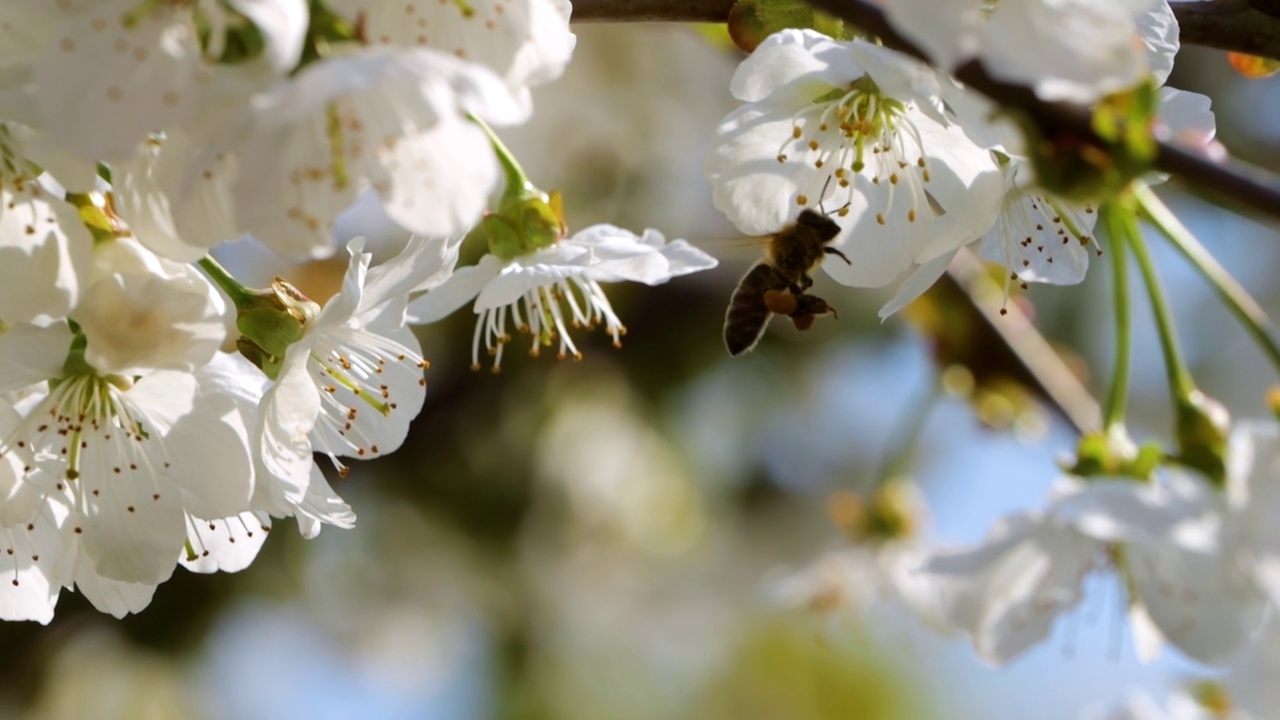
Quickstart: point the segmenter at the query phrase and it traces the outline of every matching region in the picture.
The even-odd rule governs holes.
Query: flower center
[[[913,105],[883,95],[870,76],[863,76],[845,88],[836,88],[816,98],[793,117],[792,133],[781,145],[776,157],[779,163],[803,162],[823,172],[808,175],[810,180],[800,188],[796,200],[799,205],[808,207],[816,190],[818,205],[825,200],[830,179],[835,178],[837,187],[832,194],[838,199],[843,189],[847,205],[854,197],[853,175],[864,175],[875,186],[885,190],[883,204],[875,216],[878,224],[885,224],[894,205],[896,187],[903,182],[908,184],[906,219],[915,222],[918,201],[926,196],[923,185],[929,182],[930,174],[922,138],[909,112]],[[837,211],[842,217],[848,212],[847,207]]]
[[[330,330],[319,336],[308,359],[308,368],[321,391],[322,410],[318,416],[314,430],[319,436],[317,447],[328,448],[330,457],[340,474],[345,476],[348,467],[337,459],[338,454],[363,458],[378,456],[388,448],[379,446],[381,419],[396,414],[404,397],[398,394],[411,386],[426,387],[423,371],[430,365],[418,352],[389,337],[352,329]]]

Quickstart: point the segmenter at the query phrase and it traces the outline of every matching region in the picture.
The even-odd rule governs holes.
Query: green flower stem
[[[1110,255],[1112,264],[1115,323],[1115,350],[1112,381],[1104,410],[1104,431],[1123,425],[1129,389],[1131,332],[1126,241],[1127,228],[1120,211],[1108,204],[1101,208],[1101,218],[1107,230],[1112,246]]]
[[[206,256],[197,263],[200,268],[231,300],[238,309],[242,308],[251,302],[257,296],[254,292],[239,282],[219,263],[211,256]]]
[[[485,132],[491,143],[504,172],[506,179],[506,189],[503,195],[518,195],[533,187],[527,176],[513,154],[483,120],[473,114],[468,114],[468,118]]]
[[[1148,292],[1164,357],[1171,392],[1178,403],[1189,400],[1196,391],[1191,375],[1182,356],[1176,330],[1172,316],[1153,264],[1139,230],[1136,214],[1129,213],[1121,219],[1125,227],[1127,243],[1133,252]]]
[[[1246,290],[1218,262],[1148,187],[1140,186],[1135,189],[1134,195],[1139,204],[1140,211],[1201,274],[1211,285],[1222,301],[1253,338],[1275,367],[1280,372],[1280,349],[1266,313]]]

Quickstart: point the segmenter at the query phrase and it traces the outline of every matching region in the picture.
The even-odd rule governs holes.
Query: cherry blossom
[[[492,356],[495,373],[499,368],[505,346],[511,339],[507,329],[508,316],[518,331],[532,336],[530,353],[536,357],[542,347],[559,340],[558,358],[582,356],[570,336],[569,329],[603,324],[617,346],[625,330],[599,283],[629,281],[655,286],[677,276],[715,267],[717,260],[680,239],[669,242],[657,231],[649,228],[640,236],[612,225],[595,225],[542,249],[507,259],[488,253],[475,265],[458,270],[447,280],[409,305],[409,322],[425,324],[438,321],[474,299],[477,321],[472,347],[472,368],[478,370],[481,341]]]
[[[1002,180],[990,153],[972,142],[945,112],[937,76],[926,67],[898,53],[862,41],[838,42],[814,32],[787,30],[772,35],[737,69],[730,90],[746,104],[726,117],[717,130],[705,167],[715,203],[744,234],[761,235],[778,231],[804,207],[824,207],[843,228],[833,245],[858,263],[824,263],[826,272],[844,285],[881,286],[894,282],[917,265],[928,263],[981,236],[993,224],[1000,208]]]

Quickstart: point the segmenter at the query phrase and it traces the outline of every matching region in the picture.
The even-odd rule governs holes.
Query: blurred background
[[[1075,432],[1023,382],[1026,375],[952,287],[882,325],[875,316],[888,293],[850,290],[819,277],[814,290],[841,311],[804,334],[776,322],[753,354],[730,360],[719,337],[729,293],[758,252],[732,240],[738,233],[713,209],[701,166],[711,130],[733,106],[727,83],[741,55],[689,25],[579,26],[576,58],[561,81],[537,91],[534,121],[504,136],[539,187],[563,190],[571,230],[601,221],[690,239],[722,259],[720,268],[657,287],[606,287],[629,331],[619,351],[601,333],[577,333],[581,363],[508,353],[500,375],[469,370],[474,315],[467,311],[419,332],[430,368],[428,402],[401,451],[331,481],[359,514],[358,527],[303,542],[291,521],[279,523],[255,564],[237,575],[200,576],[179,569],[141,615],[117,622],[65,592],[52,625],[0,625],[0,717],[63,718],[763,718],[1074,718],[1123,701],[1141,686],[1159,700],[1185,684],[1213,677],[1259,717],[1280,716],[1269,682],[1278,659],[1249,653],[1227,672],[1200,667],[1169,650],[1151,666],[1137,662],[1124,619],[1124,594],[1109,576],[1091,580],[1087,600],[1037,649],[1001,670],[982,665],[963,638],[941,635],[896,601],[875,558],[879,547],[853,544],[849,526],[891,465],[917,483],[925,506],[911,505],[905,543],[971,544],[1005,513],[1040,506]],[[1198,382],[1240,416],[1262,416],[1274,371],[1184,262],[1152,238]],[[1247,81],[1231,72],[1221,53],[1184,49],[1170,85],[1212,94],[1221,139],[1234,155],[1273,169],[1280,167],[1280,95],[1275,80]],[[1096,394],[1107,384],[1111,347],[1110,299],[1104,257],[1080,288],[1036,287],[1015,299]],[[1272,313],[1280,312],[1280,241],[1274,229],[1212,206],[1175,181],[1159,188],[1166,201]],[[1154,331],[1142,300],[1137,302],[1132,427],[1138,438],[1167,437],[1170,410]],[[221,255],[240,278],[261,284],[280,273],[318,300],[336,290],[345,260],[287,268],[246,242]],[[388,253],[399,236],[359,212],[344,220],[343,234],[370,233]],[[908,464],[898,462],[913,438],[919,440]]]

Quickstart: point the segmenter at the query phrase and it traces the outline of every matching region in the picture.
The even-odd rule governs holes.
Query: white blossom
[[[1045,511],[1019,514],[1002,520],[983,544],[968,550],[939,552],[924,568],[937,575],[944,616],[957,628],[968,634],[982,659],[1003,665],[1047,637],[1057,617],[1080,603],[1085,576],[1097,569],[1110,569],[1126,578],[1140,646],[1148,654],[1155,648],[1139,634],[1146,628],[1201,662],[1223,662],[1259,629],[1267,604],[1234,559],[1234,537],[1224,525],[1225,503],[1198,478],[1171,470],[1155,485],[1128,480],[1066,478],[1056,490],[1057,497]]]
[[[115,583],[152,587],[168,578],[186,541],[185,516],[224,517],[244,511],[254,490],[247,430],[229,399],[210,387],[199,372],[156,371],[134,378],[100,373],[80,361],[67,363],[68,370],[49,376],[47,388],[16,403],[0,402],[0,487],[7,489],[0,524],[11,533],[24,527],[30,533],[50,522],[58,528],[61,546],[44,548],[62,569],[56,580],[69,586],[83,577],[88,585],[116,592]],[[48,344],[31,337],[22,345],[34,354],[30,367],[53,364],[47,346],[70,343],[71,337],[64,324],[41,328],[51,336]]]
[[[226,304],[211,283],[193,267],[158,257],[129,237],[100,243],[94,248],[92,268],[81,301],[71,313],[87,339],[85,360],[101,373],[129,375],[152,369],[192,370],[207,363],[218,349],[227,334]]]
[[[349,18],[358,18],[367,40],[374,45],[416,46],[433,48],[488,67],[504,79],[523,107],[530,107],[529,88],[558,78],[571,57],[576,40],[569,28],[570,4],[565,0],[476,0],[464,3],[441,3],[430,0],[413,0],[391,3],[374,0],[335,0],[330,7]]]
[[[1169,36],[1165,29],[1177,26],[1165,0],[1030,0],[989,4],[983,0],[886,0],[885,7],[891,21],[907,38],[919,44],[944,70],[953,70],[971,59],[979,58],[986,70],[999,79],[1032,87],[1042,100],[1089,103],[1105,95],[1136,86],[1151,69],[1138,22],[1157,36]]]
[[[892,283],[914,267],[934,260],[979,237],[992,225],[999,210],[1002,181],[989,152],[975,145],[945,113],[937,76],[925,66],[892,51],[862,41],[837,42],[815,32],[787,30],[771,35],[736,71],[730,90],[747,104],[728,115],[717,129],[706,165],[715,203],[743,233],[758,235],[776,232],[802,208],[824,205],[843,229],[832,245],[857,262],[822,264],[828,274],[845,285],[880,286]]]
[[[427,235],[449,235],[467,230],[479,217],[489,193],[498,178],[497,162],[486,134],[465,118],[469,112],[495,126],[522,122],[526,117],[500,79],[487,69],[428,48],[375,48],[310,64],[290,80],[256,96],[225,138],[197,158],[196,167],[209,168],[220,152],[234,152],[237,166],[231,188],[237,226],[284,255],[320,257],[332,254],[331,230],[335,217],[369,187],[376,191],[387,214],[408,230]]]
[[[409,292],[425,283],[430,287],[446,278],[457,260],[457,241],[413,238],[398,257],[370,270],[371,255],[363,252],[363,240],[353,240],[348,247],[351,259],[341,291],[329,300],[317,316],[306,324],[304,335],[290,346],[275,382],[263,397],[257,435],[267,472],[286,481],[285,500],[295,505],[305,502],[314,488],[312,450],[326,454],[342,472],[346,471],[338,456],[369,459],[397,450],[407,434],[409,423],[423,406],[426,391],[425,366],[418,341],[404,324]]]
[[[477,320],[472,349],[473,368],[478,370],[481,341],[493,358],[495,372],[499,368],[505,346],[509,341],[508,316],[518,332],[532,335],[531,354],[537,357],[541,347],[559,340],[558,358],[581,356],[569,333],[569,328],[592,328],[602,323],[617,346],[626,330],[598,283],[628,281],[654,285],[665,283],[670,278],[714,267],[717,260],[680,239],[668,243],[660,232],[649,228],[641,236],[611,225],[593,225],[548,247],[508,259],[487,253],[476,265],[459,269],[447,280],[410,304],[408,316],[411,323],[438,322],[473,299]]]

